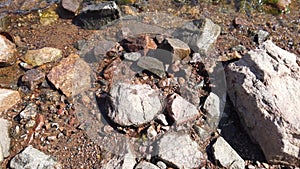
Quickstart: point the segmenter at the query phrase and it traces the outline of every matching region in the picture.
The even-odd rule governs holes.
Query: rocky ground
[[[53,1],[14,1],[0,1],[0,124],[1,128],[0,153],[1,168],[146,168],[294,168],[298,168],[300,164],[300,146],[299,106],[300,37],[299,1],[193,1],[159,1],[155,0],[141,1],[121,1],[112,2],[71,0]]]

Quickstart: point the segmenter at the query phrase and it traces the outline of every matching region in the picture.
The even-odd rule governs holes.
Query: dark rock
[[[41,70],[37,69],[33,69],[26,71],[26,73],[22,76],[22,80],[21,78],[23,84],[27,86],[28,88],[32,90],[38,87],[38,85],[44,81],[45,79],[45,75]]]
[[[12,65],[16,62],[16,54],[17,50],[16,49],[16,45],[10,41],[4,36],[0,35],[0,67],[2,67]]]
[[[110,92],[112,101],[115,108],[109,112],[108,116],[116,123],[123,126],[129,126],[133,125],[138,126],[149,122],[154,119],[155,116],[162,110],[162,106],[161,102],[159,98],[159,93],[146,84],[142,85],[137,84],[117,83],[119,84],[114,84]]]
[[[237,62],[231,63],[227,69],[227,73],[228,93],[241,118],[245,128],[252,140],[259,144],[262,149],[267,160],[271,163],[281,163],[299,166],[300,158],[299,150],[300,138],[296,135],[300,135],[300,116],[299,112],[300,98],[300,94],[298,90],[300,87],[299,77],[300,69],[296,61],[297,56],[278,47],[270,41],[266,41],[257,49],[250,52]]]
[[[21,98],[18,91],[11,90],[7,89],[4,89],[0,88],[0,114],[2,113],[16,104]]]
[[[62,0],[61,3],[63,8],[71,12],[76,13],[80,6],[83,0]]]
[[[177,167],[178,168],[182,169],[187,168],[196,168],[200,167],[201,163],[201,159],[205,158],[204,157],[201,151],[199,146],[196,142],[192,140],[188,134],[182,133],[176,132],[178,133],[172,132],[171,133],[167,133],[164,135],[162,137],[158,142],[157,149],[157,154],[160,159],[165,162]]]
[[[80,12],[74,19],[74,23],[79,26],[80,26],[85,29],[90,29],[95,30],[103,28],[105,26],[115,20],[120,18],[121,16],[121,12],[119,8],[114,1],[109,1],[105,2],[90,4],[83,8]]]
[[[55,161],[54,162],[53,158],[36,149],[31,146],[27,147],[21,152],[22,153],[16,155],[10,162],[10,167],[14,169],[36,168],[57,168],[57,169],[61,168],[61,165]]]
[[[138,66],[143,69],[147,70],[161,78],[165,77],[166,76],[165,72],[165,68],[164,67],[163,62],[162,62],[159,60],[155,58],[147,56],[143,56],[145,57],[141,57],[137,62],[137,66]]]
[[[140,52],[144,55],[146,55],[149,49],[156,49],[157,47],[157,46],[153,39],[148,35],[142,34],[143,35],[139,35],[132,37],[128,37],[122,40],[120,43],[127,52]]]

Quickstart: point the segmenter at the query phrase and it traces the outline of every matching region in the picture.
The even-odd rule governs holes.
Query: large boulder
[[[299,166],[300,164],[300,115],[299,111],[300,99],[300,69],[296,62],[296,55],[288,52],[278,47],[270,41],[266,41],[261,45],[259,49],[252,50],[239,61],[229,64],[227,71],[228,92],[231,100],[236,108],[240,116],[246,130],[252,139],[259,144],[263,151],[267,160],[272,163],[281,163]]]

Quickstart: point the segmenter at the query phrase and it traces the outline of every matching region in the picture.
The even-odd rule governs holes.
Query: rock
[[[11,90],[7,89],[1,89],[0,87],[0,113],[4,112],[5,111],[13,106],[21,99],[18,91]]]
[[[167,169],[167,165],[163,162],[162,161],[158,161],[156,165],[161,169]]]
[[[150,126],[147,130],[147,134],[148,138],[152,139],[156,137],[157,135],[157,133],[154,127],[152,126]]]
[[[155,58],[147,56],[143,56],[145,57],[141,57],[137,62],[137,66],[138,66],[143,69],[147,70],[161,78],[165,77],[166,76],[164,67],[163,62],[162,62]]]
[[[222,165],[222,167],[233,169],[244,169],[245,167],[245,163],[244,161],[236,152],[222,137],[218,137],[216,141],[212,146],[212,150],[214,158],[217,164],[218,163]]]
[[[16,57],[17,50],[16,49],[16,45],[10,41],[4,36],[0,35],[0,47],[1,45],[0,52],[0,67],[2,67],[12,65],[16,62],[17,58]]]
[[[36,105],[32,103],[31,103],[27,105],[23,111],[21,111],[20,116],[21,118],[27,120],[34,119],[36,117],[37,113],[37,105]]]
[[[76,95],[84,91],[89,89],[91,86],[91,71],[89,65],[81,59],[78,55],[72,54],[66,58],[62,59],[60,63],[56,66],[52,68],[52,69],[47,76],[48,79],[56,88],[61,90],[67,97],[71,97]]]
[[[300,138],[296,136],[300,134],[300,116],[299,112],[300,96],[298,89],[300,89],[300,69],[296,62],[296,55],[288,52],[278,47],[270,41],[266,41],[258,49],[250,51],[242,60],[230,64],[227,69],[227,73],[228,93],[242,120],[245,128],[251,138],[259,144],[262,149],[267,160],[271,163],[281,163],[299,166],[300,164]]]
[[[119,84],[114,84],[110,92],[111,96],[114,106],[114,110],[110,111],[108,115],[114,122],[120,125],[125,126],[129,126],[133,125],[138,126],[149,122],[161,111],[162,107],[159,97],[159,93],[146,84],[141,85],[137,84],[117,83]]]
[[[76,13],[80,6],[82,2],[82,0],[62,0],[61,3],[62,7],[67,10],[71,12]]]
[[[220,33],[221,29],[219,25],[213,23],[210,19],[204,18],[205,19],[194,20],[191,22],[186,23],[182,28],[180,28],[173,33],[173,36],[181,40],[189,45],[190,47],[194,52],[207,53],[208,51],[216,40]]]
[[[62,56],[62,51],[58,49],[50,47],[45,47],[40,49],[34,50],[28,50],[24,57],[22,59],[28,64],[32,66],[39,66],[44,64],[47,63],[55,61],[61,58]]]
[[[21,78],[23,84],[27,86],[30,90],[33,90],[38,87],[38,85],[42,83],[45,79],[45,75],[41,70],[37,69],[33,69],[26,71],[26,73],[22,76],[22,80]]]
[[[113,51],[115,47],[119,45],[118,43],[110,41],[103,40],[96,43],[96,45],[94,45],[93,49],[86,53],[84,53],[80,56],[84,57],[84,60],[89,63],[97,63],[101,61],[106,55],[107,57],[108,52]],[[83,49],[80,50],[84,51],[88,49],[84,49],[85,47],[84,45]]]
[[[132,61],[137,61],[141,56],[142,55],[138,52],[132,52],[130,53],[125,53],[123,56],[125,60]]]
[[[17,154],[10,162],[10,167],[14,169],[37,168],[35,169],[46,168],[61,168],[61,165],[55,161],[53,159],[51,156],[47,155],[40,151],[36,149],[31,146],[27,146],[20,154]]]
[[[135,168],[136,169],[160,169],[160,168],[153,164],[149,162],[143,161],[139,163],[138,164]]]
[[[120,43],[127,52],[142,52],[142,54],[146,55],[149,49],[156,49],[157,47],[157,46],[153,39],[148,35],[143,34],[141,35],[137,35],[132,37],[128,37],[122,40]],[[121,33],[124,34],[126,34],[125,33]],[[124,30],[122,31],[124,32]]]
[[[204,106],[203,104],[203,109],[207,115],[207,123],[212,129],[216,129],[218,126],[220,120],[222,116],[224,108],[225,108],[225,98],[224,100],[215,94],[216,93],[211,92],[205,101]]]
[[[182,97],[191,103],[196,106],[199,106],[200,102],[200,96],[199,96],[197,91],[191,88],[186,85],[183,86],[179,88],[180,92],[180,93]]]
[[[184,42],[178,39],[172,38],[167,38],[161,43],[163,43],[161,47],[161,48],[171,52],[173,54],[170,56],[172,61],[173,62],[177,60],[181,60],[187,57],[189,57],[189,55],[191,51],[188,45]],[[164,57],[166,57],[165,55]]]
[[[136,160],[134,159],[136,159],[136,155],[134,154],[130,148],[128,148],[128,152],[124,155],[124,159],[122,165],[122,169],[133,169],[136,164]]]
[[[4,153],[3,155],[2,145],[0,145],[0,165],[1,165],[4,159]]]
[[[158,158],[159,158],[166,163],[168,163],[175,166],[180,169],[187,168],[198,168],[201,164],[201,159],[203,159],[203,155],[201,151],[199,150],[199,146],[196,142],[192,140],[188,134],[176,132],[171,132],[162,136],[162,137],[158,142],[157,148],[157,152]]]
[[[104,26],[121,17],[121,12],[119,8],[114,1],[109,1],[105,2],[101,2],[99,3],[95,2],[84,7],[82,9],[78,15],[74,18],[74,23],[79,26],[80,26],[85,29],[90,29],[95,30],[103,28]]]
[[[167,126],[168,124],[167,119],[166,121],[166,116],[163,114],[159,114],[156,118],[158,122],[162,124],[163,125]]]
[[[169,115],[175,122],[178,125],[186,123],[189,121],[192,121],[196,119],[200,116],[200,114],[196,107],[192,104],[188,102],[188,101],[184,99],[179,95],[175,93],[175,94],[172,95],[168,97],[167,106],[167,110]]]
[[[11,121],[10,123],[8,120],[0,118],[0,129],[1,127],[0,134],[1,138],[0,140],[0,144],[2,151],[0,153],[1,155],[2,153],[3,157],[7,157],[11,154],[9,152],[10,146],[10,140],[11,140],[9,136],[9,129],[11,125]]]
[[[254,39],[256,43],[260,44],[264,42],[266,40],[269,35],[269,33],[268,32],[263,30],[259,30],[255,36]]]
[[[57,21],[59,17],[55,10],[55,9],[50,8],[48,9],[43,11],[39,13],[39,16],[40,22],[42,26],[46,26],[51,24]]]

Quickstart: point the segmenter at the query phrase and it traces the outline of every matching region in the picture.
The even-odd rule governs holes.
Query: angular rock
[[[12,65],[16,62],[17,58],[16,59],[16,54],[17,50],[16,49],[16,45],[10,41],[4,36],[0,35],[0,67],[2,67]]]
[[[122,40],[120,43],[124,48],[127,52],[143,52],[142,54],[146,55],[149,49],[156,49],[157,47],[157,46],[153,39],[148,35],[142,34],[143,35],[139,35],[132,37],[128,37]]]
[[[185,85],[181,87],[180,88],[180,93],[182,97],[191,103],[196,106],[199,106],[200,100],[200,98],[196,90],[193,89]]]
[[[62,59],[60,63],[51,70],[47,76],[48,79],[56,88],[61,90],[67,97],[71,97],[76,95],[84,91],[89,89],[91,86],[91,71],[89,65],[81,59],[80,59],[78,55],[72,54],[66,58]]]
[[[143,69],[147,70],[161,78],[165,77],[166,76],[164,67],[163,62],[162,62],[155,58],[147,56],[143,56],[145,57],[141,57],[137,62],[137,66],[138,66]]]
[[[103,40],[96,43],[96,45],[94,45],[93,49],[81,56],[84,57],[84,60],[89,63],[96,63],[100,62],[103,57],[108,55],[108,53],[114,51],[117,46],[119,46],[120,45],[116,42]],[[81,50],[83,51],[87,50],[88,46],[85,46],[85,44]],[[117,52],[116,50],[115,52]]]
[[[161,169],[167,169],[167,165],[163,162],[162,161],[158,161],[156,165]]]
[[[184,99],[179,95],[175,93],[168,98],[167,109],[169,116],[174,120],[177,125],[183,124],[189,121],[193,121],[194,120],[200,116],[200,114],[196,107],[192,104],[188,102],[188,101]]]
[[[2,150],[1,150],[0,154],[4,155],[2,156],[4,157],[8,157],[10,153],[9,154],[10,144],[10,140],[11,140],[9,136],[9,129],[11,125],[11,124],[12,123],[7,120],[0,118],[0,129],[1,127],[0,134],[1,138],[0,141],[0,145]]]
[[[143,161],[139,163],[135,168],[136,169],[161,169],[159,167],[149,162]]]
[[[4,159],[3,149],[2,151],[2,146],[0,144],[0,166],[3,161]]]
[[[207,123],[212,129],[216,129],[218,126],[220,120],[222,116],[224,108],[225,108],[225,101],[223,101],[221,97],[220,99],[219,96],[212,92],[211,92],[205,101],[203,108],[205,112],[207,115]]]
[[[138,52],[133,52],[129,53],[125,53],[123,56],[125,60],[132,61],[137,61],[142,55]]]
[[[76,13],[80,6],[82,2],[82,0],[62,0],[61,3],[62,7],[67,10],[71,12]]]
[[[61,168],[61,165],[54,160],[51,156],[45,154],[37,149],[33,148],[32,146],[28,146],[19,154],[16,155],[10,162],[10,167],[14,169],[37,168],[35,169],[48,168],[57,168],[57,169]]]
[[[203,19],[195,20],[186,24],[181,28],[177,30],[173,33],[173,36],[181,40],[189,45],[190,47],[194,52],[207,53],[208,51],[216,40],[220,33],[221,29],[219,25],[213,23],[210,19],[206,18]]]
[[[256,43],[260,44],[264,42],[266,40],[269,35],[269,33],[268,32],[263,30],[259,30],[255,36],[254,39]]]
[[[114,1],[108,1],[106,2],[95,2],[84,7],[80,12],[74,19],[74,23],[79,26],[80,26],[85,29],[90,29],[95,30],[100,29],[104,26],[121,17],[121,12],[119,8]]]
[[[156,118],[158,122],[162,124],[163,125],[167,126],[168,124],[167,119],[166,121],[166,116],[163,114],[159,114]]]
[[[119,84],[114,84],[110,92],[112,101],[114,106],[114,110],[111,110],[108,115],[114,122],[120,125],[125,126],[132,126],[130,125],[138,126],[149,122],[162,110],[162,105],[160,100],[158,91],[154,90],[149,86],[145,84],[141,85],[137,84],[117,83]]]
[[[250,51],[243,59],[237,62],[231,63],[227,69],[227,79],[229,95],[240,116],[246,130],[253,140],[257,142],[262,149],[267,160],[271,163],[282,163],[300,166],[300,122],[299,106],[300,104],[300,76],[300,69],[296,62],[296,55],[288,52],[278,47],[270,41],[266,41],[258,49]]]
[[[122,169],[133,169],[136,164],[136,156],[131,149],[128,149],[128,152],[124,155],[124,159],[122,165]]]
[[[177,133],[173,132],[165,134],[160,140],[159,139],[156,149],[157,147],[157,154],[159,158],[163,161],[168,164],[175,165],[176,167],[181,169],[186,168],[198,168],[201,164],[201,159],[203,159],[203,155],[198,144],[194,141],[192,140],[188,134],[182,133],[177,132]]]
[[[0,113],[4,112],[5,111],[13,106],[21,99],[18,91],[11,90],[7,89],[1,89],[0,87]]]
[[[36,105],[32,103],[31,103],[27,105],[24,110],[21,111],[20,116],[21,118],[27,120],[34,119],[36,117],[37,113],[37,105]]]
[[[215,143],[213,144],[212,149],[213,154],[215,162],[221,164],[223,167],[233,169],[244,169],[245,167],[245,163],[244,161],[236,152],[222,137],[218,137]]]
[[[189,57],[189,55],[191,51],[188,45],[184,42],[178,39],[172,38],[166,38],[163,42],[162,47],[160,48],[170,51],[172,54],[173,55],[169,57],[172,57],[172,62],[176,61],[177,60],[181,60],[187,57]]]
[[[44,64],[47,63],[55,61],[61,58],[62,56],[62,51],[58,49],[50,47],[45,47],[40,49],[34,50],[28,50],[24,57],[22,59],[28,64],[32,66],[39,66]]]
[[[41,70],[37,69],[33,69],[26,71],[26,73],[22,76],[22,80],[21,78],[23,84],[27,86],[28,88],[32,90],[38,87],[38,85],[44,81],[45,79],[45,75]]]

